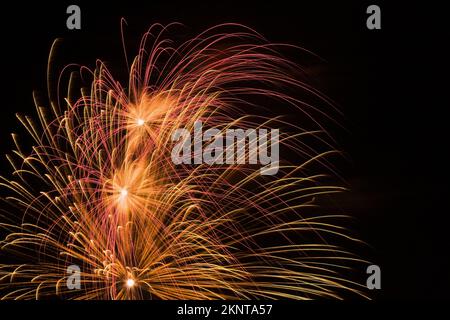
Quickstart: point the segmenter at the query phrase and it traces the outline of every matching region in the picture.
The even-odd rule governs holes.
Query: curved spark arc
[[[17,116],[35,143],[30,154],[25,152],[13,134],[16,150],[8,158],[14,170],[13,179],[2,178],[1,186],[11,194],[5,200],[12,209],[2,214],[1,227],[8,234],[1,243],[2,250],[20,257],[25,263],[0,265],[0,290],[3,299],[34,299],[57,295],[70,299],[281,299],[341,298],[344,291],[365,297],[361,286],[340,276],[347,264],[364,262],[337,244],[328,243],[327,237],[358,242],[336,223],[343,216],[317,214],[317,199],[346,189],[326,182],[327,171],[333,173],[333,167],[328,158],[338,152],[331,148],[333,142],[321,123],[322,118],[330,119],[326,112],[289,93],[288,88],[321,101],[331,109],[327,98],[294,76],[298,67],[277,53],[276,48],[251,29],[238,25],[230,24],[214,27],[175,48],[165,36],[170,26],[153,25],[143,38],[138,55],[131,64],[128,89],[123,88],[100,61],[94,71],[90,92],[82,90],[82,96],[76,99],[71,96],[77,89],[71,78],[64,107],[50,93],[51,109],[45,108],[35,99],[39,120],[36,124],[29,117]],[[262,176],[258,167],[246,164],[206,165],[175,165],[171,158],[173,133],[180,127],[192,132],[197,120],[222,133],[228,128],[281,128],[280,144],[295,155],[296,163],[282,158],[279,171],[275,176]],[[301,114],[306,119],[304,124],[291,123],[284,115],[265,116],[260,105],[261,97],[270,105],[282,105]],[[72,290],[67,287],[69,265],[80,265],[81,290]],[[261,113],[252,115],[248,112],[256,109]]]

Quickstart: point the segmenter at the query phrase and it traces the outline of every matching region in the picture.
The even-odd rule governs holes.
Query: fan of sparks
[[[177,44],[169,38],[176,25],[162,26],[155,23],[142,38],[137,56],[129,62],[127,83],[122,83],[114,78],[112,69],[99,60],[94,70],[79,66],[76,73],[61,72],[61,79],[67,74],[67,86],[60,79],[54,94],[49,80],[49,98],[44,100],[34,95],[37,112],[36,118],[17,115],[26,130],[28,149],[14,133],[15,150],[7,156],[13,173],[0,179],[4,204],[0,216],[0,297],[4,299],[39,299],[53,297],[68,299],[291,299],[342,298],[348,294],[364,296],[362,287],[343,276],[348,266],[361,261],[340,244],[356,242],[341,225],[347,219],[334,212],[324,212],[319,201],[345,189],[336,182],[331,158],[337,153],[323,124],[330,122],[335,111],[327,98],[304,81],[302,69],[278,53],[281,46],[269,43],[261,35],[244,26],[232,24],[216,26],[187,41]],[[228,128],[280,128],[280,152],[279,171],[274,175],[262,175],[258,166],[240,163],[216,165],[204,164],[174,164],[171,158],[174,131],[181,127],[191,131],[196,121],[222,132]],[[68,285],[74,274],[67,271],[70,266],[79,266],[79,283],[75,288]],[[55,54],[57,39],[51,50],[49,64]],[[87,85],[77,84],[81,77]]]

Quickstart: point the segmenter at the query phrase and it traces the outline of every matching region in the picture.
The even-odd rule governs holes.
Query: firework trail
[[[269,43],[257,33],[243,26],[231,24],[214,27],[177,46],[166,36],[176,25],[162,26],[155,23],[143,37],[138,54],[129,67],[129,82],[123,87],[101,61],[92,72],[85,67],[78,69],[83,78],[91,77],[89,89],[77,85],[72,72],[65,94],[60,80],[56,94],[49,89],[49,107],[34,96],[39,121],[21,115],[17,116],[33,141],[30,151],[20,145],[17,135],[13,135],[15,150],[7,157],[13,169],[13,176],[1,178],[5,205],[0,216],[2,234],[0,262],[9,261],[0,265],[0,291],[2,299],[35,299],[58,296],[68,299],[312,299],[322,297],[339,298],[348,293],[364,296],[362,287],[341,275],[347,266],[362,261],[340,246],[341,241],[357,242],[339,224],[343,221],[339,215],[324,215],[317,200],[343,190],[342,186],[327,183],[334,170],[329,160],[335,153],[332,140],[321,124],[331,119],[326,110],[334,112],[328,99],[299,79],[300,68],[277,53],[277,46]],[[277,175],[261,175],[259,168],[249,164],[174,164],[171,155],[174,143],[171,139],[177,128],[193,131],[196,120],[223,133],[227,128],[280,128],[280,153],[289,152],[291,161],[281,158]],[[79,265],[81,270],[81,290],[72,290],[67,287],[69,265]],[[289,119],[291,114],[297,114],[302,121]],[[319,107],[307,101],[318,101]],[[54,54],[55,41],[49,62]]]

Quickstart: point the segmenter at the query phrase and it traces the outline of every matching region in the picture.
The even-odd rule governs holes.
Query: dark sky
[[[107,61],[122,61],[119,21],[124,16],[128,22],[127,41],[133,45],[151,23],[182,22],[193,35],[210,26],[225,22],[238,22],[252,27],[273,42],[284,42],[302,46],[321,56],[326,61],[312,71],[314,84],[338,103],[345,116],[345,124],[349,133],[339,133],[338,142],[352,160],[343,171],[352,191],[337,200],[356,218],[355,229],[368,244],[367,256],[382,268],[382,290],[375,295],[380,299],[443,298],[450,283],[448,224],[449,170],[447,133],[448,123],[445,111],[449,105],[444,93],[448,91],[448,55],[443,48],[449,37],[442,14],[442,8],[402,2],[395,5],[376,1],[300,1],[295,5],[285,1],[240,1],[212,2],[135,1],[129,0],[92,3],[75,1],[54,1],[25,4],[16,1],[2,11],[2,111],[0,131],[0,149],[2,154],[11,149],[9,134],[19,126],[13,115],[17,112],[33,113],[31,93],[34,89],[45,92],[45,75],[49,48],[56,37],[64,38],[63,54],[65,63],[75,62],[93,67],[97,58]],[[372,3],[380,4],[382,12],[382,30],[369,31],[365,26],[365,8]],[[82,11],[82,31],[68,31],[65,26],[67,5],[78,3]],[[2,174],[7,170],[2,162]]]

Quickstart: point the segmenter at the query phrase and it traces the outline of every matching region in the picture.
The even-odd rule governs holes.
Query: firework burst
[[[14,174],[1,180],[6,205],[0,221],[5,238],[0,242],[4,263],[0,265],[0,290],[3,299],[36,299],[54,296],[71,299],[277,299],[281,298],[310,299],[321,297],[341,298],[345,292],[364,296],[359,286],[340,275],[349,265],[360,260],[339,245],[341,240],[354,241],[340,225],[342,216],[321,213],[318,200],[345,189],[329,183],[326,177],[334,173],[329,158],[336,152],[320,120],[330,120],[326,108],[334,112],[327,98],[300,80],[301,69],[278,53],[278,46],[268,43],[257,33],[243,26],[229,24],[212,28],[177,46],[167,38],[168,30],[177,26],[153,25],[143,37],[138,54],[129,67],[129,82],[123,87],[101,61],[93,71],[80,67],[82,78],[91,77],[89,90],[78,87],[72,73],[64,99],[58,99],[63,93],[58,84],[58,96],[49,93],[50,107],[35,98],[39,121],[17,115],[33,142],[30,152],[20,145],[17,136],[12,135],[17,148],[8,157]],[[280,159],[277,175],[261,175],[259,168],[253,164],[237,163],[217,165],[199,164],[174,164],[171,157],[174,132],[179,128],[193,130],[197,120],[221,133],[230,128],[280,128],[280,155],[285,151],[291,156]],[[79,265],[81,289],[69,290],[67,267]],[[310,101],[319,102],[317,108]],[[288,118],[295,113],[295,121]]]

